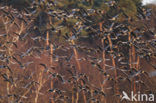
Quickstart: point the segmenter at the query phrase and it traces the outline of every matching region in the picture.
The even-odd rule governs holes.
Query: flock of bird
[[[29,8],[21,11],[8,6],[4,6],[0,7],[0,18],[2,19],[3,27],[0,25],[2,29],[0,35],[0,75],[3,80],[10,85],[11,88],[20,88],[25,89],[32,93],[36,93],[35,99],[38,93],[41,97],[50,95],[48,103],[107,103],[107,97],[110,98],[114,97],[120,100],[122,91],[119,85],[128,82],[128,85],[139,84],[148,91],[151,91],[150,85],[146,84],[142,77],[148,78],[155,77],[156,73],[154,72],[149,73],[141,68],[139,63],[139,59],[145,59],[151,65],[154,70],[156,69],[156,65],[149,61],[156,56],[156,42],[155,38],[156,34],[148,28],[142,28],[134,27],[129,23],[134,20],[128,16],[121,10],[119,13],[122,13],[126,18],[124,22],[117,22],[121,14],[117,14],[113,16],[107,15],[104,16],[104,11],[92,9],[76,8],[70,10],[61,8],[53,9],[50,8],[57,7],[57,2],[50,1],[46,4],[44,0],[37,4],[35,0]],[[13,97],[15,99],[8,99],[9,103],[25,103],[21,101],[30,98],[26,90],[23,94],[16,92],[8,92],[4,95],[0,94],[0,102],[4,99]],[[138,7],[138,13],[136,17],[143,20],[148,20],[151,14],[151,10],[142,7]],[[32,69],[30,74],[25,75],[23,73],[24,80],[20,80],[16,72],[18,69],[25,72],[28,70]],[[105,4],[112,8],[116,8],[116,1],[105,2]],[[34,71],[33,67],[39,67],[44,68],[42,76],[40,75],[42,71]],[[50,87],[44,87],[44,82],[50,84],[51,80],[53,85]],[[60,43],[57,38],[62,38],[64,43]],[[101,84],[94,83],[92,79],[93,75],[95,81]],[[46,88],[42,93],[40,88]],[[39,75],[36,80],[34,79],[35,75]],[[97,16],[104,18],[98,20]],[[83,35],[83,32],[87,32],[87,35]],[[45,62],[41,60],[46,57]],[[39,103],[36,99],[34,103]],[[76,22],[72,22],[72,20],[76,20]],[[22,85],[22,81],[26,81]],[[67,32],[62,31],[67,29]],[[37,90],[33,88],[38,87]],[[13,26],[13,30],[9,30],[12,28]],[[48,58],[51,58],[50,62]],[[110,85],[106,85],[110,82]],[[117,74],[113,72],[117,72]]]

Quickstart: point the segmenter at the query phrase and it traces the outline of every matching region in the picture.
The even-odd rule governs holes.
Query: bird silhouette
[[[121,92],[123,93],[123,98],[122,96],[121,102],[124,98],[125,99],[130,101],[130,99],[125,91]]]

